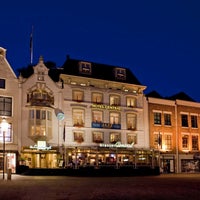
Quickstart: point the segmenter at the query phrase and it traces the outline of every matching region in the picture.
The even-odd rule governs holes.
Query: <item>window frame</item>
[[[162,121],[162,119],[161,112],[153,112],[154,120],[154,125],[161,125]]]
[[[0,78],[0,89],[6,89],[6,79]]]
[[[13,107],[12,109],[13,105],[13,99],[12,97],[0,96],[0,116],[7,116],[11,117],[12,115],[13,109],[12,111]]]

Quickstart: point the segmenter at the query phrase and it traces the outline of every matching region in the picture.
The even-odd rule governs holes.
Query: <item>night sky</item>
[[[145,93],[155,90],[165,97],[170,96],[183,91],[195,100],[200,102],[199,80],[200,74],[200,1],[196,0],[104,0],[58,0],[56,1],[48,0],[21,1],[8,0],[1,1],[0,8],[0,46],[7,49],[7,59],[13,69],[17,72],[18,68],[24,67],[30,64],[30,36],[33,25],[33,64],[37,64],[40,55],[44,56],[44,61],[51,61],[55,62],[57,66],[62,66],[68,54],[72,58],[84,60],[99,63],[130,68],[142,85],[148,86]]]

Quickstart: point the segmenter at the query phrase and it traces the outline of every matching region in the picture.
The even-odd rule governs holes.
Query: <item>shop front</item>
[[[145,149],[139,149],[131,148],[127,145],[123,145],[101,144],[102,145],[91,147],[70,147],[66,148],[65,153],[63,157],[66,164],[65,166],[68,167],[72,167],[77,168],[87,166],[93,166],[97,168],[108,166],[112,167],[119,168],[123,166],[131,166],[135,168],[139,167],[140,166],[146,166],[153,167],[158,166],[159,162],[159,152],[157,151],[152,150],[148,149],[144,150]]]
[[[4,156],[2,152],[0,154],[0,172],[3,172],[3,165],[4,167],[4,172],[8,173],[6,172],[8,171],[6,170],[11,169],[12,174],[13,173],[16,173],[16,169],[17,157],[17,152],[7,151],[6,151]]]

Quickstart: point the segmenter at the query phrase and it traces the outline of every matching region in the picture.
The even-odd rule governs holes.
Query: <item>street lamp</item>
[[[8,128],[8,124],[6,120],[5,119],[4,117],[1,123],[1,127],[3,134],[3,178],[4,180],[5,168],[5,135]]]

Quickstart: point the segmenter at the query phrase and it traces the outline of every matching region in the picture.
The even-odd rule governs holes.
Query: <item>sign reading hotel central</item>
[[[100,104],[92,104],[92,108],[106,109],[109,110],[119,110],[120,112],[120,107],[119,106],[115,106]]]
[[[100,143],[99,146],[101,147],[105,147],[114,148],[112,147],[119,148],[133,148],[134,147],[134,143],[130,144],[122,144],[121,142],[117,142],[114,144],[108,144]]]

